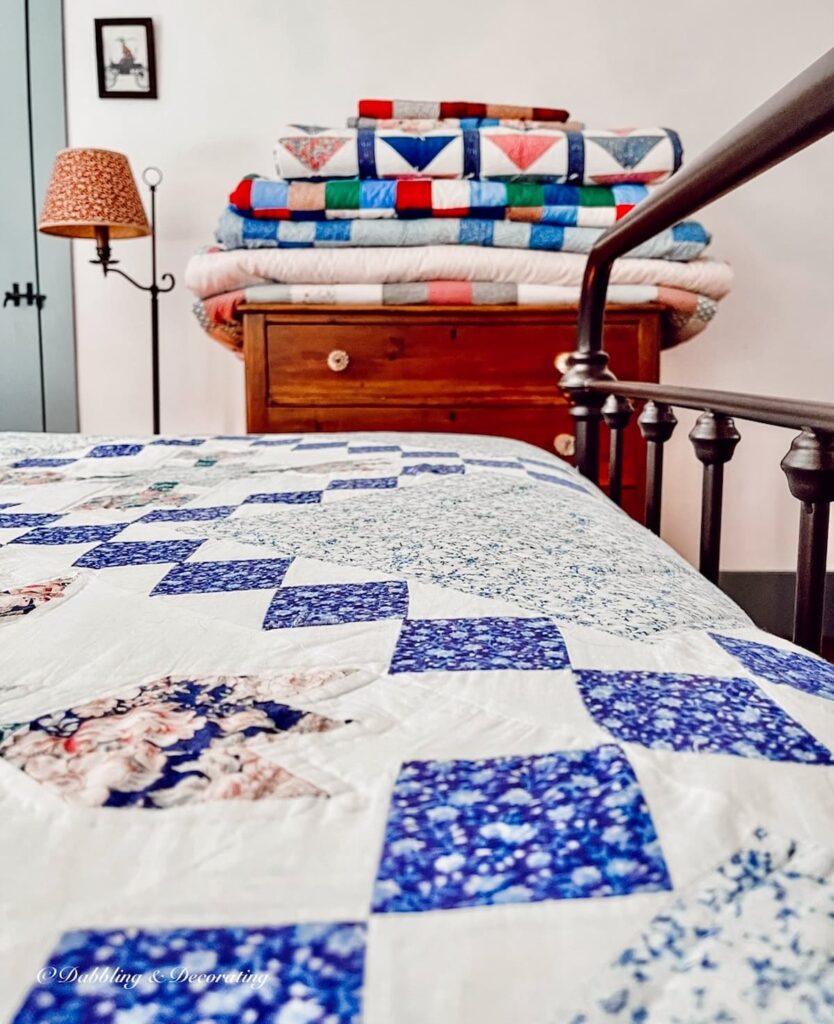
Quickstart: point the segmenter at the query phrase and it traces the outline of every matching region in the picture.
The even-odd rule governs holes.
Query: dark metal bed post
[[[788,453],[781,463],[792,495],[801,501],[793,639],[797,644],[818,652],[821,644],[830,505],[834,497],[834,435],[805,428],[794,440]]]
[[[719,576],[724,464],[731,460],[740,437],[732,417],[705,411],[699,417],[689,434],[696,456],[703,465],[702,505],[699,569],[701,573],[713,583],[717,583]]]

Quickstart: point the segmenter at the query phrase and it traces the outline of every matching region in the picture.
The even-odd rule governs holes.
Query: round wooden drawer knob
[[[334,372],[342,372],[347,369],[350,361],[350,357],[346,351],[339,349],[331,351],[327,357],[327,365],[330,370]]]
[[[567,351],[559,352],[554,360],[554,366],[557,371],[562,374],[566,373],[569,367],[569,361],[572,353]]]
[[[554,437],[553,446],[556,452],[563,457],[572,457],[575,452],[575,439],[572,434],[562,433]]]

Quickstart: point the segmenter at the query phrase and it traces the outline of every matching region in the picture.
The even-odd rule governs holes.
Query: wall
[[[427,0],[414,4],[343,0],[291,3],[278,0],[145,0],[139,13],[155,17],[160,99],[155,101],[98,100],[94,60],[93,17],[125,14],[120,0],[69,0],[65,4],[70,145],[106,146],[127,152],[136,171],[155,163],[166,173],[159,197],[159,267],[180,277],[174,294],[162,298],[163,427],[172,432],[241,430],[244,426],[242,365],[197,328],[181,278],[189,253],[208,240],[231,184],[245,172],[271,173],[271,138],[285,121],[342,124],[359,95],[485,99],[567,106],[592,126],[662,124],[678,127],[691,157],[821,53],[834,36],[834,9],[829,0],[802,0],[789,11],[778,0],[632,0],[626,5],[538,0],[459,2]],[[714,251],[734,264],[738,283],[704,337],[663,357],[663,381],[831,400],[834,304],[831,300],[834,226],[831,197],[834,140],[830,138],[706,212],[704,219],[716,236]],[[151,428],[146,296],[88,266],[92,245],[75,242],[81,429],[94,432],[143,432]],[[793,530],[797,512],[778,466],[790,434],[743,425],[744,440],[728,473],[724,563],[727,569],[785,569],[793,566]],[[696,550],[698,469],[680,427],[668,461],[664,535],[690,558]],[[142,278],[147,274],[148,242],[118,243],[123,269]]]

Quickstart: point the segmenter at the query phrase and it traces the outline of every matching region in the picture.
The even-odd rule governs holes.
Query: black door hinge
[[[23,304],[30,306],[36,305],[38,309],[42,309],[46,300],[46,296],[35,292],[32,281],[27,283],[25,292],[21,292],[19,283],[15,282],[12,287],[12,290],[6,292],[3,302],[4,307],[10,303],[17,307]]]

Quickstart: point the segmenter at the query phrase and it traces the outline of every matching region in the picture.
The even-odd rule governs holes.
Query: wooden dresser
[[[254,304],[243,307],[248,430],[255,433],[372,430],[446,431],[515,437],[566,457],[572,455],[573,433],[567,403],[556,387],[565,356],[574,349],[576,308],[556,307],[299,306]],[[642,306],[611,308],[606,317],[605,348],[610,353],[612,371],[623,380],[658,381],[661,309]],[[642,442],[633,420],[625,444],[623,506],[635,517],[641,516],[644,485]]]

